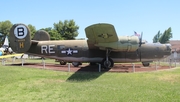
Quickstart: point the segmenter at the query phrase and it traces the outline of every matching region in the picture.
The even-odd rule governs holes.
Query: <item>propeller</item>
[[[143,45],[142,40],[143,33],[142,31],[139,39],[139,47],[141,47],[142,43]]]
[[[137,52],[139,56],[141,62],[141,45],[145,43],[143,41],[142,43],[143,32],[141,32],[141,35],[138,35],[139,39],[139,47],[137,51]],[[137,35],[137,34],[134,30],[135,35]]]
[[[142,41],[143,33],[142,31],[139,39],[139,46],[140,48],[143,43]],[[141,62],[141,47],[139,50],[139,54],[140,60]]]

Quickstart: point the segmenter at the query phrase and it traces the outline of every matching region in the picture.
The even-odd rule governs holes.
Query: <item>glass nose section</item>
[[[169,56],[170,54],[171,56],[171,44],[165,44],[164,51],[163,50],[164,58]]]
[[[166,50],[169,52],[171,52],[171,44],[166,44]]]

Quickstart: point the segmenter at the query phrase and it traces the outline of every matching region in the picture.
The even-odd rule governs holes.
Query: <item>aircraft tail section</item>
[[[17,53],[23,53],[29,50],[29,49],[31,45],[31,36],[29,28],[25,25],[23,24],[14,24],[10,30],[10,34],[9,37],[10,41],[10,45],[13,51]]]

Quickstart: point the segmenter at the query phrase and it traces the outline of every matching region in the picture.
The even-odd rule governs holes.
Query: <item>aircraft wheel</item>
[[[79,67],[77,66],[82,65],[82,63],[78,62],[72,62],[72,65],[75,67]]]
[[[102,66],[104,66],[106,68],[112,68],[114,65],[114,63],[112,59],[110,58],[108,58],[108,62],[107,62],[105,57],[102,61]]]
[[[144,67],[148,67],[150,64],[151,63],[143,62],[142,63]]]
[[[60,61],[60,65],[66,65],[68,63],[64,61]]]

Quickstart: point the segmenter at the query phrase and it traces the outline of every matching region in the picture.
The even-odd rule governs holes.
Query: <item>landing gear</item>
[[[114,65],[114,63],[112,59],[110,58],[108,58],[108,61],[105,57],[102,61],[102,66],[103,66],[107,69],[112,68]]]
[[[82,65],[82,63],[80,62],[72,62],[72,65],[75,67],[79,67],[77,66]]]
[[[59,61],[60,63],[60,65],[66,65],[68,63],[66,62],[62,60],[63,61]]]
[[[105,57],[102,61],[102,67],[103,65],[106,69],[111,68],[114,66],[114,63],[112,59],[110,58],[109,57],[109,49],[107,49],[106,52],[106,59]]]
[[[148,62],[142,62],[142,63],[144,67],[147,67],[151,64]]]

